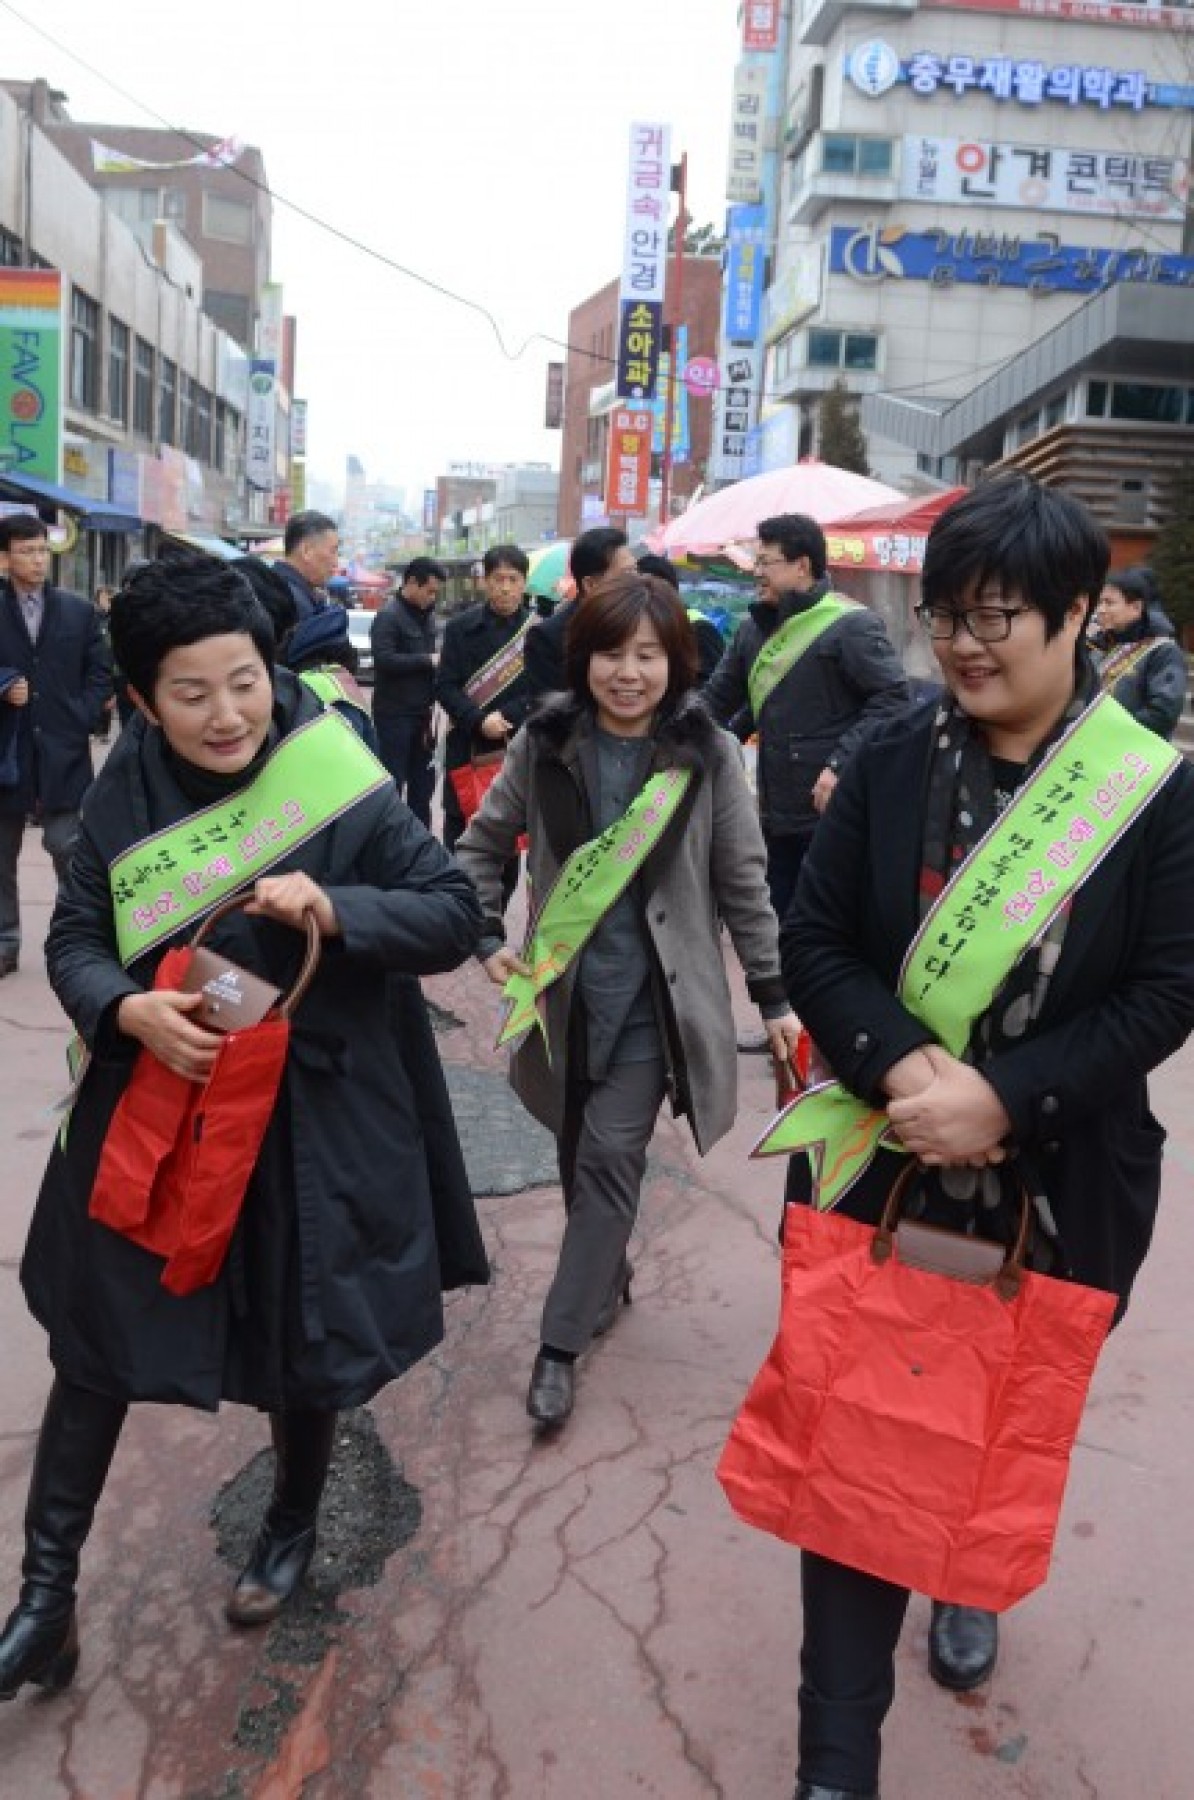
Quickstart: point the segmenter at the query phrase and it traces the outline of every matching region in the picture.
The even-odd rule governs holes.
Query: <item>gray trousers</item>
[[[0,815],[0,955],[17,956],[21,941],[18,878],[18,862],[27,821],[23,814]],[[44,813],[39,822],[45,850],[52,860],[59,888],[65,881],[78,834],[79,815],[77,810]]]
[[[553,1348],[578,1354],[588,1348],[600,1310],[618,1278],[637,1213],[648,1147],[666,1088],[666,1068],[662,1059],[646,1062],[615,1065],[600,1082],[570,1085],[559,1149],[559,1162],[566,1212],[564,1236],[557,1268],[543,1311],[541,1341]]]

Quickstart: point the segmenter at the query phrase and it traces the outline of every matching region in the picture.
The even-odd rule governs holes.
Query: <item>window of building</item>
[[[1110,416],[1115,419],[1154,423],[1182,424],[1185,410],[1186,391],[1180,387],[1116,381],[1112,386]]]
[[[813,368],[834,368],[858,371],[874,371],[878,365],[878,338],[873,334],[838,331],[812,327],[807,334],[807,365]]]
[[[194,432],[194,397],[196,384],[190,376],[184,373],[181,377],[179,400],[179,445],[190,454]]]
[[[1065,420],[1067,413],[1067,395],[1063,393],[1055,396],[1047,402],[1043,410],[1042,425],[1045,431],[1051,430]]]
[[[194,416],[192,454],[208,465],[212,460],[212,437],[213,409],[212,396],[208,390],[196,383],[194,398]]]
[[[144,438],[153,438],[154,370],[154,348],[149,342],[137,335],[134,346],[133,403],[133,431]]]
[[[821,168],[823,172],[850,175],[886,176],[891,173],[893,162],[893,143],[890,139],[838,134],[826,134],[821,141]]]
[[[160,361],[158,428],[157,435],[162,444],[173,445],[176,440],[176,422],[178,391],[178,377],[176,364],[163,356]]]
[[[129,408],[130,328],[115,317],[110,316],[108,328],[108,377],[107,408],[108,416],[121,425],[127,427]]]
[[[203,194],[203,235],[219,241],[245,245],[251,243],[253,234],[253,213],[250,204],[225,196],[208,192]]]
[[[186,193],[180,188],[167,188],[161,191],[161,204],[159,216],[175,222],[185,221],[186,213]]]
[[[1092,380],[1087,383],[1087,415],[1093,417],[1106,417],[1108,390],[1108,382],[1101,380]]]
[[[224,401],[215,401],[214,440],[212,462],[214,467],[225,475],[232,476],[236,475],[236,464],[240,435],[240,417],[235,408]]]
[[[69,383],[71,405],[91,411],[98,410],[99,394],[99,345],[100,311],[99,304],[77,288],[72,288]]]
[[[0,266],[16,267],[22,264],[22,240],[14,234],[0,227]]]
[[[203,308],[212,320],[231,337],[245,348],[249,348],[251,341],[251,322],[252,314],[249,296],[215,290],[208,288],[204,291]]]

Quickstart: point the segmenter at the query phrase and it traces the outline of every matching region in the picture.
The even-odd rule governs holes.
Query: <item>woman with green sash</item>
[[[573,1410],[575,1361],[630,1298],[631,1270],[625,1254],[636,1215],[649,1140],[664,1096],[687,1119],[702,1155],[729,1130],[736,1113],[736,1047],[719,924],[724,919],[778,1058],[786,1063],[798,1032],[779,979],[776,921],[767,897],[764,845],[738,748],[691,692],[698,661],[693,629],[675,592],[656,577],[622,573],[598,587],[575,612],[566,641],[567,693],[548,699],[513,741],[501,775],[456,848],[480,895],[487,927],[478,955],[508,999],[501,1041],[515,1043],[510,1080],[526,1107],[557,1136],[566,1221],[557,1271],[546,1301],[526,1407],[538,1425],[558,1428]],[[535,914],[521,956],[503,942],[501,870],[525,833]]]
[[[226,1399],[268,1412],[277,1459],[273,1496],[250,1560],[226,1606],[232,1624],[268,1624],[300,1584],[314,1554],[316,1517],[340,1409],[360,1405],[430,1351],[443,1336],[442,1288],[488,1279],[468,1183],[433,1182],[459,1145],[427,1142],[428,1116],[395,1034],[409,978],[459,966],[478,942],[481,912],[466,878],[396,796],[387,774],[350,727],[287,672],[274,669],[273,628],[247,582],[228,565],[207,557],[147,565],[113,602],[111,639],[138,709],[87,796],[77,851],[46,942],[49,978],[87,1051],[86,1067],[42,1183],[20,1272],[29,1308],[47,1332],[55,1379],[40,1432],[27,1507],[21,1596],[0,1637],[0,1699],[29,1682],[56,1691],[71,1682],[79,1656],[74,1596],[80,1557],[130,1402],[157,1401],[214,1410]],[[307,914],[319,928],[320,963],[291,1020],[282,1077],[225,1258],[188,1291],[166,1287],[164,1260],[139,1239],[92,1216],[98,1168],[126,1092],[208,1082],[220,1040],[194,1018],[204,995],[153,982],[159,965],[223,899],[239,893],[252,903],[212,924],[208,947],[281,991],[290,990],[303,960]],[[190,1169],[202,1166],[217,1119],[197,1113]]]
[[[1158,1203],[1164,1131],[1150,1112],[1146,1074],[1181,1046],[1194,1022],[1194,770],[1100,689],[1085,646],[1087,619],[1103,588],[1110,550],[1103,530],[1079,502],[1019,475],[985,482],[943,514],[928,536],[919,613],[944,677],[946,693],[872,735],[846,770],[816,837],[782,935],[787,988],[835,1081],[801,1099],[775,1125],[763,1145],[793,1151],[787,1199],[833,1206],[873,1224],[909,1153],[920,1163],[912,1214],[944,1228],[1009,1242],[1024,1187],[1032,1199],[1034,1267],[1117,1294],[1121,1313],[1149,1242]],[[876,1577],[804,1551],[798,1800],[841,1800],[878,1794],[881,1725],[894,1697],[894,1655],[910,1596]],[[992,1673],[998,1648],[995,1614],[934,1604],[930,1630],[930,1673],[955,1691],[977,1687]]]

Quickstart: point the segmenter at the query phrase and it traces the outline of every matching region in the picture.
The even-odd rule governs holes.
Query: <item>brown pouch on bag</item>
[[[1000,1273],[1007,1259],[1007,1248],[1002,1244],[917,1221],[901,1219],[894,1234],[899,1261],[908,1266],[947,1276],[953,1279],[985,1285],[993,1283]]]
[[[227,1033],[256,1025],[276,1009],[283,997],[281,990],[227,958],[203,946],[192,948],[190,967],[181,985],[183,993],[201,993],[204,1003],[191,1017],[199,1024],[219,1033]]]

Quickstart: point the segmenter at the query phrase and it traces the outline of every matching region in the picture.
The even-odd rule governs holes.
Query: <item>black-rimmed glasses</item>
[[[1032,609],[1022,606],[984,605],[965,610],[922,603],[915,608],[917,618],[932,640],[947,641],[954,639],[960,624],[964,624],[972,637],[980,643],[993,643],[1006,640],[1011,634],[1014,619]]]

